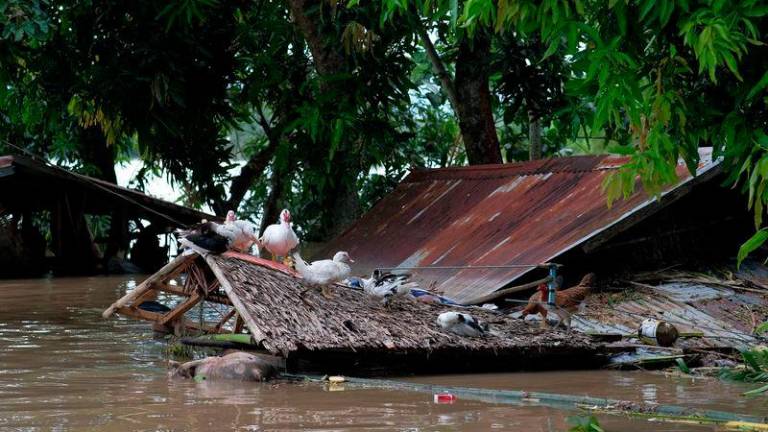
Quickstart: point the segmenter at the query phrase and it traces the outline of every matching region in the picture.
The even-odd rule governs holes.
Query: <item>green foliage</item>
[[[749,383],[768,383],[768,350],[764,347],[757,347],[740,352],[744,362],[744,367],[729,368],[725,368],[720,371],[720,378],[728,380]],[[762,393],[768,391],[768,385],[754,389],[744,394],[747,395],[753,395]]]
[[[677,358],[676,360],[676,364],[678,368],[682,373],[686,374],[690,374],[691,372],[690,368],[688,366],[683,358]]]
[[[768,321],[767,321],[758,326],[755,330],[755,334],[757,335],[761,335],[767,333],[768,333]]]
[[[506,161],[525,159],[528,146],[528,125],[532,118],[541,120],[545,155],[608,150],[628,156],[629,163],[603,184],[609,204],[642,188],[654,196],[676,180],[678,159],[695,172],[700,146],[713,146],[734,184],[743,191],[755,216],[756,235],[739,251],[739,261],[765,241],[764,214],[768,200],[768,91],[768,47],[763,43],[768,22],[768,5],[765,1],[581,0],[420,0],[348,1],[341,7],[321,1],[307,3],[306,15],[317,34],[308,36],[292,17],[289,2],[225,2],[218,0],[175,0],[168,2],[93,0],[66,3],[8,0],[0,4],[0,137],[79,169],[91,169],[90,147],[108,145],[118,161],[138,156],[146,163],[136,184],[148,173],[165,174],[184,194],[184,203],[223,211],[235,162],[265,154],[269,168],[257,174],[241,211],[261,216],[268,200],[291,207],[309,239],[326,239],[340,215],[369,207],[413,169],[466,163],[458,120],[419,37],[426,31],[449,75],[455,70],[459,45],[479,32],[492,35],[489,64],[494,117]],[[337,198],[351,192],[349,210]],[[319,66],[322,59],[331,59],[332,72]],[[239,134],[248,136],[242,142],[229,139]]]
[[[567,418],[568,423],[572,425],[568,432],[604,432],[604,429],[600,425],[596,417],[594,416],[573,416]]]
[[[749,239],[743,244],[741,246],[738,252],[737,259],[737,265],[741,266],[740,265],[747,256],[752,252],[757,249],[765,243],[768,238],[768,230],[764,229],[760,229]]]

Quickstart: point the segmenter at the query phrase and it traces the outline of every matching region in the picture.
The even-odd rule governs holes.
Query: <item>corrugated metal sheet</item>
[[[643,319],[650,318],[666,321],[676,326],[681,333],[700,333],[704,337],[686,340],[688,345],[697,346],[739,346],[755,342],[755,338],[751,335],[756,317],[751,316],[752,310],[768,307],[768,302],[764,296],[747,293],[738,293],[730,289],[694,283],[662,284],[652,289],[641,290],[631,289],[631,298],[623,300],[617,299],[608,300],[608,293],[591,296],[582,307],[582,311],[572,318],[573,328],[582,332],[610,334],[636,334]]]
[[[601,186],[606,176],[626,162],[625,158],[609,156],[579,156],[501,165],[450,168],[414,172],[353,226],[327,246],[323,254],[346,249],[357,262],[356,271],[367,272],[378,267],[493,265],[533,264],[547,262],[624,222],[633,214],[658,204],[641,192],[608,208]],[[434,285],[448,296],[463,302],[491,293],[527,273],[529,269],[458,270],[420,270],[413,273],[425,285]],[[710,151],[703,151],[698,173],[715,172]],[[693,180],[683,164],[678,167],[680,183],[665,194]]]

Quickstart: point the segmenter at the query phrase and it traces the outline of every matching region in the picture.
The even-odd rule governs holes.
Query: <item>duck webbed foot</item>
[[[326,285],[322,285],[320,290],[322,295],[326,298],[328,299],[332,298],[332,293],[331,295],[330,287]]]

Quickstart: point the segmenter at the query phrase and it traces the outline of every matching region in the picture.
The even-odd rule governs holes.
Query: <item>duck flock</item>
[[[343,284],[352,288],[360,289],[370,298],[385,308],[390,308],[393,302],[416,298],[412,293],[423,294],[424,290],[419,290],[416,282],[410,281],[410,274],[396,274],[374,270],[370,277],[366,278],[353,277],[351,264],[355,263],[346,251],[339,251],[331,258],[306,263],[296,249],[301,242],[292,227],[290,210],[283,209],[277,223],[268,226],[259,237],[257,225],[245,220],[237,220],[234,210],[228,212],[223,224],[205,220],[190,229],[178,232],[179,242],[183,248],[202,254],[218,254],[230,251],[250,254],[255,248],[255,255],[260,256],[262,250],[270,252],[273,262],[281,258],[284,265],[294,268],[301,277],[312,286],[320,290],[325,297],[331,297],[330,288],[336,284]],[[477,337],[485,335],[488,331],[488,325],[466,313],[451,311],[440,314],[435,321],[443,330],[462,336]]]

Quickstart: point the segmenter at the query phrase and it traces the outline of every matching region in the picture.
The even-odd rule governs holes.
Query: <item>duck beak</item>
[[[349,258],[350,263],[355,263],[355,260],[354,260],[350,258],[350,260]]]

